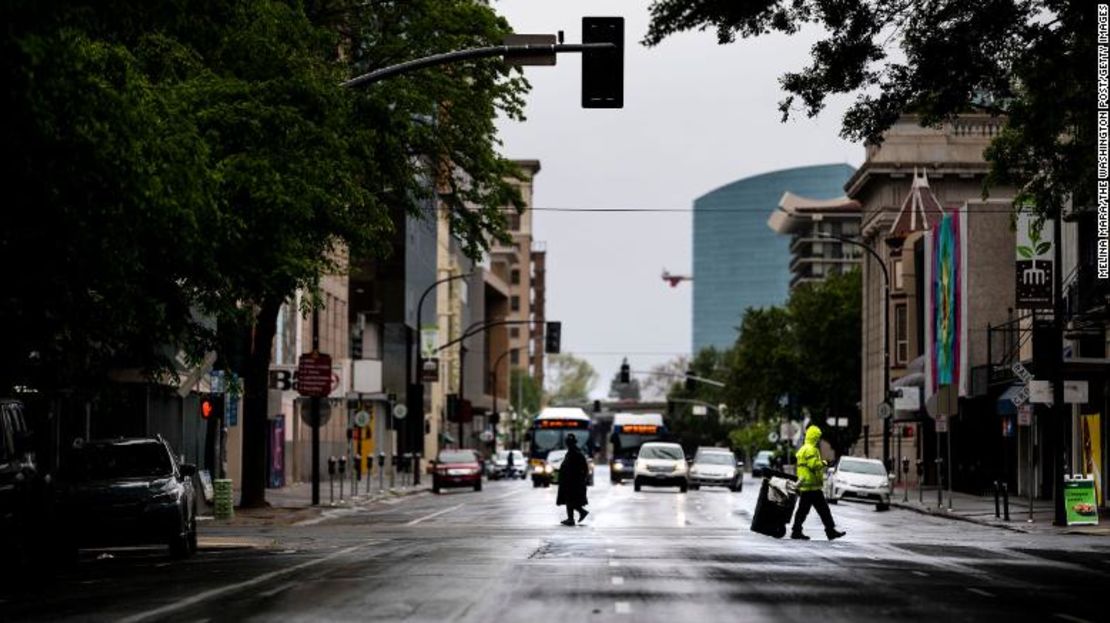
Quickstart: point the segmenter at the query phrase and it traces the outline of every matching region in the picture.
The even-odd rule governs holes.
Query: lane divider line
[[[621,576],[613,576],[611,579],[612,584],[615,585],[623,585],[624,583],[624,578]]]
[[[337,551],[323,557],[311,560],[285,568],[262,574],[251,579],[222,587],[208,590],[179,600],[168,605],[142,612],[120,619],[120,623],[138,623],[149,619],[165,617],[169,614],[204,602],[219,597],[261,584],[282,576],[311,567],[316,566],[366,547],[380,543],[376,540],[370,542],[348,547]]]
[[[456,510],[462,507],[465,504],[461,503],[460,504],[447,508],[413,520],[405,524],[406,527],[414,526],[422,522]]]
[[[1062,620],[1069,621],[1073,623],[1091,623],[1084,619],[1066,614],[1062,613],[1057,613],[1053,616]]]
[[[615,602],[615,612],[618,614],[631,614],[631,607],[630,602],[624,601]]]
[[[968,587],[966,590],[973,593],[986,597],[994,597],[995,595],[985,590],[980,589],[972,587]]]

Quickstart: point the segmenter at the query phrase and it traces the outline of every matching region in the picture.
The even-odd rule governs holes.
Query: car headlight
[[[612,466],[616,469],[622,469],[624,468],[624,464],[620,461],[614,461]]]

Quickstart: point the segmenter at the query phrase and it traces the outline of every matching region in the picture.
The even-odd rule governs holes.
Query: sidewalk
[[[311,506],[312,488],[310,482],[291,483],[282,488],[266,488],[266,499],[269,507],[244,509],[236,506],[234,517],[230,520],[216,520],[211,517],[212,508],[202,511],[202,519],[226,526],[261,525],[310,525],[322,519],[326,512],[363,507],[382,500],[407,496],[429,491],[431,486],[431,475],[422,475],[420,486],[412,486],[410,474],[398,474],[394,481],[395,486],[390,488],[388,475],[381,481],[376,477],[371,480],[367,489],[367,480],[355,481],[356,489],[353,496],[349,477],[344,481],[341,499],[339,481],[334,481],[334,489],[324,473],[320,487],[320,505]],[[234,489],[234,499],[239,500],[240,490]]]
[[[923,487],[920,493],[916,487],[911,487],[908,492],[908,501],[902,501],[906,494],[903,488],[897,487],[891,500],[891,506],[926,514],[938,516],[1025,533],[1053,535],[1066,534],[1099,535],[1110,536],[1110,517],[1101,516],[1099,526],[1053,526],[1054,510],[1052,500],[1034,499],[1033,504],[1032,521],[1030,523],[1029,498],[1013,496],[1009,498],[1010,521],[1005,521],[1001,497],[999,501],[999,517],[995,517],[995,504],[993,496],[976,496],[964,493],[943,491],[942,506],[937,505],[937,489],[933,487]]]

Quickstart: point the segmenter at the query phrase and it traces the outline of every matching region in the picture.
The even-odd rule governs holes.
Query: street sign
[[[480,440],[487,443],[493,441],[494,437],[494,432],[487,430],[481,432],[479,436]]]
[[[1064,380],[1064,402],[1074,404],[1083,404],[1087,403],[1089,399],[1088,382],[1077,380]]]
[[[844,428],[848,426],[849,422],[847,417],[834,417],[828,419],[829,425],[833,427]]]
[[[1017,408],[1018,424],[1020,426],[1029,426],[1032,424],[1033,406],[1030,404],[1022,404]]]
[[[333,384],[333,377],[332,364],[330,355],[322,353],[308,353],[300,355],[297,376],[297,390],[300,395],[314,397],[326,397],[331,391]]]
[[[935,422],[936,428],[936,432],[941,433],[948,433],[948,417],[945,415],[938,415]]]
[[[1041,380],[1031,379],[1028,383],[1028,387],[1030,391],[1030,402],[1037,404],[1050,404],[1053,402],[1052,397],[1053,393],[1052,382],[1045,380]]]
[[[434,356],[438,347],[438,325],[425,325],[421,327],[421,357],[426,359]]]
[[[421,378],[421,382],[426,383],[434,383],[439,381],[439,358],[427,358],[422,360]]]
[[[556,66],[556,55],[553,51],[538,51],[528,54],[519,54],[515,53],[504,56],[505,64],[517,66]],[[502,40],[503,45],[510,46],[524,45],[553,46],[557,44],[557,36],[552,34],[508,34]]]
[[[300,409],[301,421],[307,426],[312,427],[311,401],[307,398],[303,398],[299,400],[300,404]],[[320,417],[320,426],[323,427],[329,422],[332,412],[330,401],[322,398],[319,405]]]
[[[692,405],[692,414],[696,416],[705,416],[707,413],[707,407],[703,405]]]
[[[768,441],[772,443],[777,443],[779,439],[779,434],[773,431],[769,433],[768,437]]]
[[[399,419],[403,419],[407,416],[408,412],[408,407],[404,404],[395,404],[392,411],[394,418]]]
[[[355,414],[354,418],[354,422],[356,426],[360,427],[364,427],[368,425],[370,421],[370,415],[368,411],[364,410],[360,410]]]
[[[920,399],[920,388],[916,387],[900,387],[893,390],[898,392],[895,398],[894,406],[896,410],[918,412],[921,406]]]
[[[884,402],[879,405],[878,412],[880,419],[885,419],[890,417],[893,411],[893,410],[889,402]]]

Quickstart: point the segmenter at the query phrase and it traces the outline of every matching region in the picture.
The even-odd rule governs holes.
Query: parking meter
[[[328,458],[328,470],[329,476],[334,476],[336,473],[337,463],[337,459],[334,455]]]
[[[362,474],[362,458],[360,453],[356,452],[353,456],[354,466],[355,473],[358,480],[361,480]]]
[[[379,452],[378,455],[378,463],[379,467],[384,467],[385,461],[385,457],[384,452]]]
[[[924,472],[924,460],[916,460],[916,472],[919,477],[923,476]]]
[[[902,468],[901,470],[903,474],[908,474],[910,469],[910,461],[908,457],[902,457]]]
[[[346,471],[347,459],[345,455],[338,458],[338,470],[340,475],[345,474]]]

